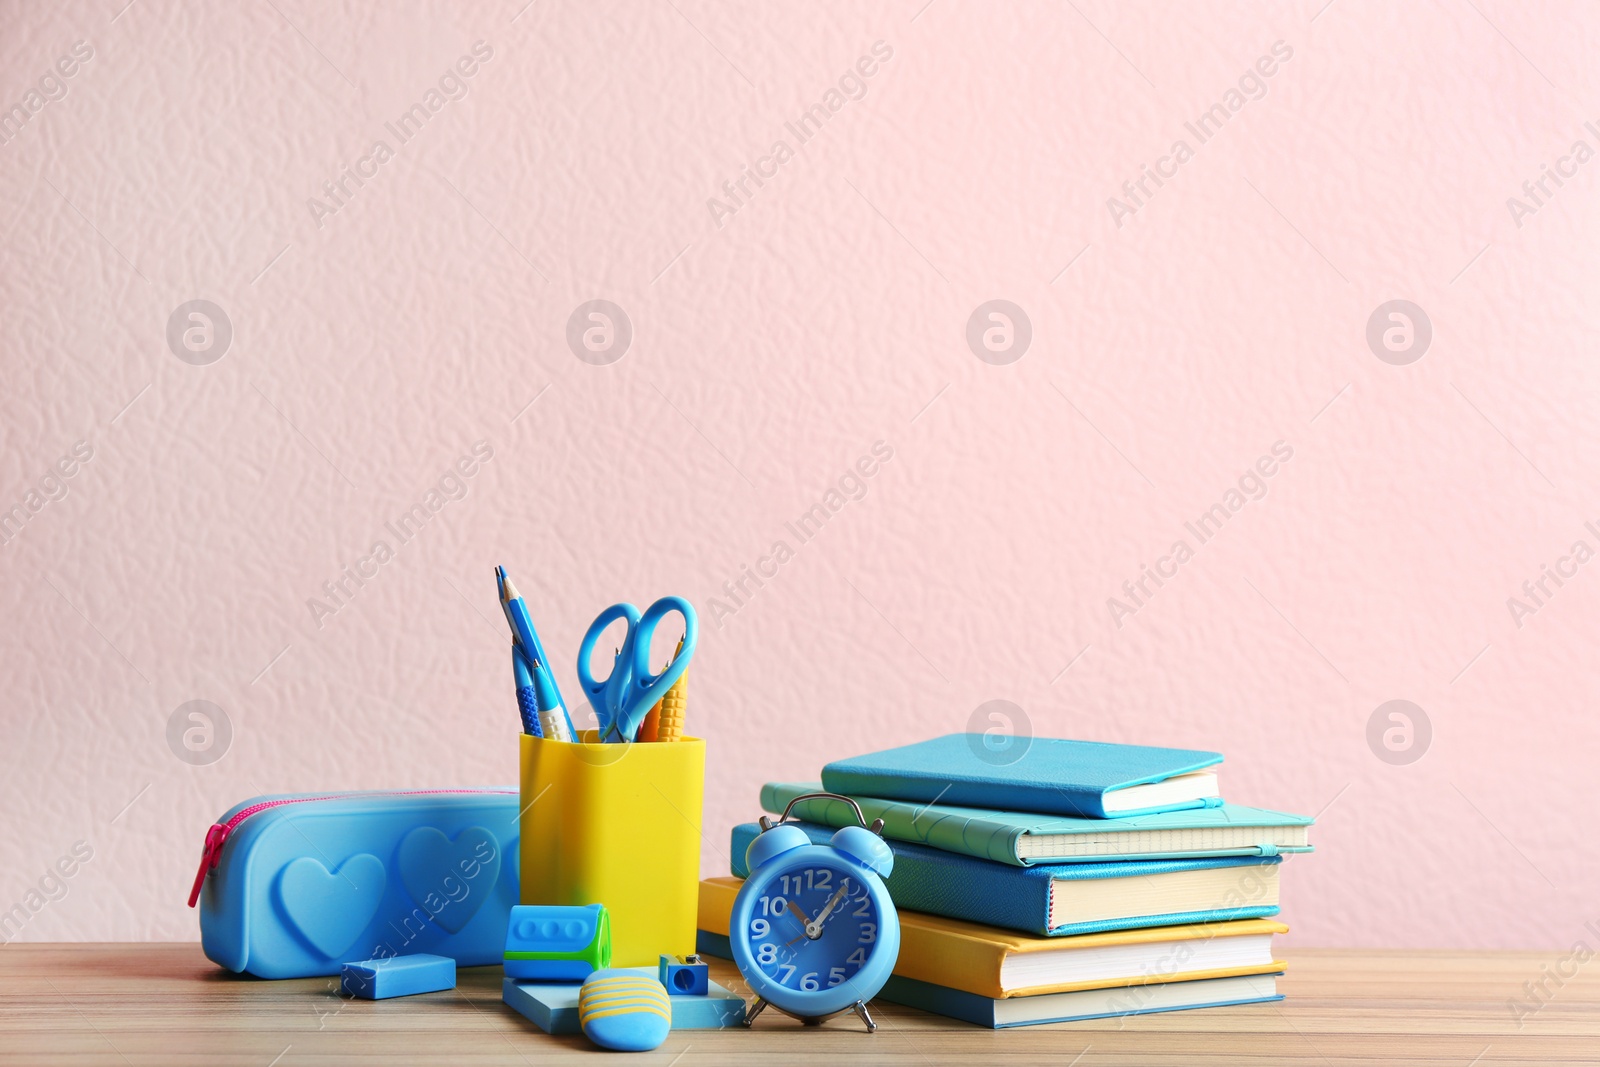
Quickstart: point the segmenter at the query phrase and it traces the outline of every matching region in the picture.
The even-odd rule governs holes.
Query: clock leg
[[[756,1019],[767,1006],[767,1001],[763,998],[757,997],[753,1005],[748,1008],[743,1023],[744,1027],[750,1027]]]
[[[864,1023],[870,1033],[875,1032],[878,1027],[870,1015],[864,1001],[859,1000],[850,1008]]]

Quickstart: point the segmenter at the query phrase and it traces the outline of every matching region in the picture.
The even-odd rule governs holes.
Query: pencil
[[[682,738],[685,726],[687,681],[689,671],[685,670],[660,701],[651,715],[659,715],[655,740],[663,742],[675,742]],[[683,644],[681,638],[673,659],[682,652]]]
[[[660,713],[668,695],[664,695],[662,699],[656,703],[643,721],[638,734],[638,740],[652,742],[663,740],[659,736]],[[681,638],[673,655],[674,661],[683,648],[683,642]]]
[[[641,724],[637,737],[637,741],[648,742],[654,742],[658,740],[658,729],[661,709],[665,699],[665,698],[657,702],[647,715]]]
[[[530,664],[542,665],[548,673],[551,665],[534,626],[526,602],[502,567],[497,567],[497,577],[502,607],[513,633],[521,644]],[[549,679],[557,703],[564,709],[565,701],[552,674]]]

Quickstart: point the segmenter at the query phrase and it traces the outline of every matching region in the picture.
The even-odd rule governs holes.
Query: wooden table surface
[[[871,1036],[850,1016],[811,1030],[770,1011],[750,1030],[678,1032],[656,1051],[631,1059],[641,1067],[807,1064],[967,1064],[1000,1067],[1029,1063],[1099,1067],[1107,1065],[1400,1064],[1488,1067],[1507,1064],[1600,1064],[1600,960],[1581,965],[1563,953],[1303,950],[1289,952],[1282,1003],[992,1031],[880,1002],[872,1005],[880,1030]],[[501,1003],[499,967],[461,970],[456,991],[381,1002],[343,1000],[332,978],[269,982],[226,974],[204,959],[197,944],[0,945],[0,1064],[186,1064],[294,1067],[367,1063],[491,1065],[594,1064],[604,1055],[580,1036],[550,1038]],[[1518,1021],[1507,1004],[1549,974],[1547,1002]],[[730,963],[712,960],[714,978],[744,992]]]

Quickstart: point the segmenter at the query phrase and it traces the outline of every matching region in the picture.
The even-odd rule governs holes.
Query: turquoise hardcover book
[[[1016,866],[1122,860],[1177,859],[1227,855],[1263,856],[1312,851],[1307,837],[1312,818],[1233,804],[1109,820],[1014,812],[940,804],[922,804],[851,793],[868,820],[883,818],[886,837]],[[791,814],[798,819],[835,827],[857,824],[851,808],[840,801],[821,799],[798,802]],[[769,783],[761,789],[760,803],[765,811],[781,814],[792,799],[821,790],[820,783]]]
[[[895,863],[884,883],[899,908],[1047,936],[1058,936],[1270,916],[1278,914],[1278,857],[1218,857],[1184,860],[1096,863],[1024,867],[998,864],[907,842],[890,841]],[[735,826],[731,836],[731,873],[738,878],[749,877],[745,855],[760,829],[754,822]],[[802,822],[795,824],[816,843],[826,843],[836,831],[831,827]]]
[[[828,763],[821,772],[822,783],[829,791],[894,799],[1104,819],[1221,805],[1214,774],[1200,772],[1223,761],[1216,752],[1041,738],[1008,738],[1004,753],[991,747],[985,734],[961,733]]]
[[[1257,1004],[1284,1000],[1275,983],[1279,973],[1203,979],[1138,986],[1079,990],[1067,992],[995,999],[895,975],[891,977],[877,996],[881,999],[994,1029],[1130,1016],[1200,1008]]]

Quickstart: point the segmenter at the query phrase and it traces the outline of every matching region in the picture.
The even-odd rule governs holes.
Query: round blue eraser
[[[597,1046],[614,1051],[648,1051],[660,1047],[671,1030],[671,1006],[667,992],[655,976],[635,971],[606,969],[593,972],[581,985],[578,1004],[579,1021],[585,1035]]]

